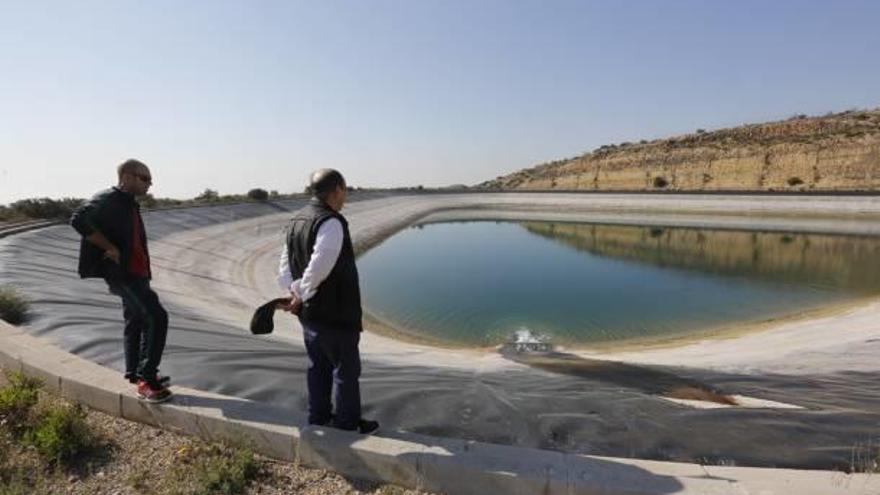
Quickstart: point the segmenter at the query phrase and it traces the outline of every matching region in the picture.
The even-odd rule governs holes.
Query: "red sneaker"
[[[157,374],[156,379],[160,385],[167,388],[170,384],[171,380],[171,376],[163,376]],[[135,374],[129,375],[127,374],[125,377],[129,382],[136,385],[142,379],[137,375],[133,375]]]
[[[160,403],[169,400],[173,395],[170,390],[169,390],[157,382],[152,382],[141,379],[137,385],[137,389],[138,397],[143,400],[150,403]]]

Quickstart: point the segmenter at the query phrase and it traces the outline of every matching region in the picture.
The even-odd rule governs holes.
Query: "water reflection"
[[[779,282],[818,285],[869,294],[878,292],[880,285],[880,242],[877,238],[770,232],[753,232],[681,228],[645,227],[545,222],[521,222],[522,226],[533,234],[552,239],[581,251],[601,256],[710,273],[759,278]]]
[[[760,321],[880,292],[877,258],[880,242],[877,238],[797,234],[540,222],[476,222],[429,223],[397,234],[359,259],[366,307],[370,313],[401,331],[431,340],[467,346],[515,342],[523,330],[550,338],[554,343],[587,344],[638,338],[664,338],[736,324]]]

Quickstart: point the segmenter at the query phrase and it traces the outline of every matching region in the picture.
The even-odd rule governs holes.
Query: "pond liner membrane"
[[[432,363],[398,362],[370,352],[364,353],[361,386],[365,417],[378,420],[385,429],[589,454],[717,464],[848,470],[855,449],[876,449],[877,426],[880,422],[880,382],[874,372],[788,375],[724,372],[684,367],[641,366],[585,360],[562,353],[507,355],[510,367],[461,369]],[[148,212],[144,216],[152,249],[156,247],[157,281],[154,285],[171,317],[168,343],[161,367],[179,385],[239,397],[301,412],[305,411],[307,355],[292,325],[277,321],[275,333],[286,333],[285,339],[251,335],[247,327],[250,316],[266,294],[277,294],[274,277],[279,247],[254,260],[245,277],[255,277],[262,288],[258,291],[220,271],[206,274],[199,263],[183,267],[173,255],[175,249],[201,249],[198,243],[163,246],[163,239],[200,229],[271,215],[294,210],[304,202],[293,200],[270,205],[258,203]],[[32,316],[23,329],[32,334],[52,339],[59,347],[120,372],[122,381],[122,307],[117,297],[108,293],[102,280],[81,280],[75,272],[79,237],[69,226],[59,225],[0,239],[0,283],[17,287],[32,300]],[[803,410],[744,409],[734,408],[699,410],[668,402],[659,396],[680,387],[765,398],[803,406]],[[193,256],[239,267],[249,245],[245,242],[207,248]],[[352,221],[382,214],[383,202],[351,203]],[[240,235],[281,239],[282,213],[271,226],[250,228]],[[183,271],[198,287],[182,286],[161,282],[181,275]],[[399,208],[393,200],[385,208]]]

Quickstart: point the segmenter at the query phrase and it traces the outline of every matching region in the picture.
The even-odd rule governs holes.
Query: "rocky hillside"
[[[489,189],[515,190],[700,191],[880,191],[880,109],[868,111],[850,111],[818,117],[797,116],[784,121],[744,126],[708,132],[701,129],[692,134],[657,140],[603,146],[582,156],[543,164],[482,183],[478,187]]]

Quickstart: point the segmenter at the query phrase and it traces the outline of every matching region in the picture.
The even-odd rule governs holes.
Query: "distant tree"
[[[139,201],[140,205],[146,208],[153,208],[157,205],[157,201],[151,193],[148,193],[142,197]]]
[[[666,177],[659,176],[653,178],[653,184],[655,188],[664,188],[668,185],[668,181],[664,178]]]
[[[803,184],[803,180],[798,177],[790,177],[787,181],[788,185],[794,187]]]
[[[705,129],[699,128],[696,130],[696,134],[705,134],[707,131]]]
[[[206,188],[202,193],[194,198],[197,201],[204,201],[211,202],[219,200],[219,193],[215,190],[209,189],[211,188]]]
[[[248,191],[247,196],[250,199],[258,201],[265,201],[269,199],[269,193],[265,190],[260,188],[256,188]]]
[[[20,216],[38,219],[65,219],[69,218],[73,211],[83,203],[83,199],[69,198],[64,198],[60,200],[56,200],[48,198],[32,198],[17,201],[9,205],[9,210]]]
[[[276,190],[272,190],[270,191],[269,192],[269,197],[274,199],[279,197],[279,192]]]

